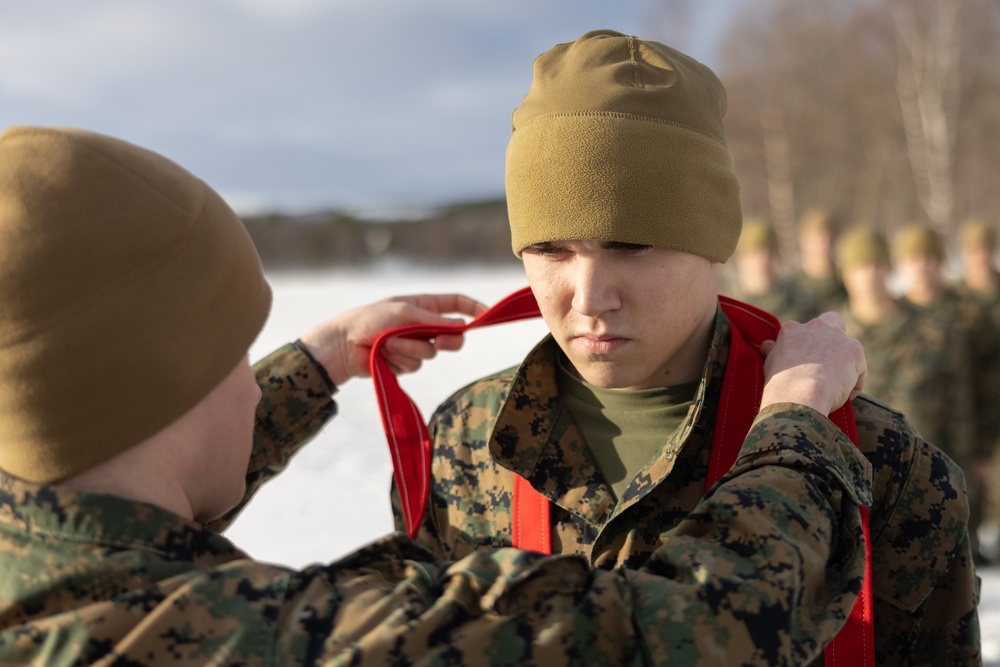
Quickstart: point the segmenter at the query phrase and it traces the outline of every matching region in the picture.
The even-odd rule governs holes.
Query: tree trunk
[[[928,17],[926,35],[920,28],[917,5],[911,0],[898,0],[892,6],[898,53],[897,74],[897,94],[900,105],[908,155],[920,205],[932,226],[945,235],[950,235],[953,230],[954,191],[953,172],[957,109],[960,89],[959,82],[960,41],[958,31],[962,0],[937,0],[937,12]]]

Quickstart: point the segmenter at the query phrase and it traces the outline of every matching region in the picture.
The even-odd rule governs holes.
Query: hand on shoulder
[[[760,351],[765,355],[764,369],[765,381],[761,406],[785,402],[804,404],[824,414],[829,414],[859,393],[864,385],[867,369],[864,351],[860,342],[846,335],[843,316],[834,312],[826,312],[804,324],[791,321],[784,323],[776,340],[765,342]]]

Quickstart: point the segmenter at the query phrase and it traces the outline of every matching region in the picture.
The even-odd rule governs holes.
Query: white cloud
[[[502,162],[511,113],[530,83],[532,59],[555,42],[573,39],[587,29],[608,26],[630,31],[640,24],[646,0],[514,0],[486,3],[458,0],[34,0],[6,5],[0,27],[0,127],[16,122],[75,125],[117,135],[163,152],[249,206],[313,204],[326,199],[331,207],[376,202],[421,205],[479,193],[502,192]]]

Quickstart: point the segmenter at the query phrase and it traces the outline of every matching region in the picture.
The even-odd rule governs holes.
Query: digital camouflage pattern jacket
[[[30,484],[0,473],[0,664],[149,666],[156,665],[491,665],[798,664],[816,655],[853,606],[863,569],[858,503],[870,504],[870,466],[821,414],[789,405],[790,410],[773,409],[758,418],[732,471],[636,572],[593,571],[580,556],[544,556],[511,549],[478,552],[449,565],[399,534],[384,538],[332,564],[297,570],[255,562],[218,533],[230,518],[206,527],[154,506],[53,485]],[[263,396],[258,412],[248,494],[283,467],[291,455],[333,414],[332,387],[299,347],[287,346],[256,367]],[[765,607],[773,627],[756,627],[753,610]],[[799,551],[805,542],[816,550]]]
[[[934,317],[952,336],[964,334],[968,357],[970,361],[967,377],[970,378],[973,401],[972,408],[975,430],[975,444],[972,454],[975,460],[990,458],[1000,441],[1000,294],[986,294],[971,291],[963,286],[948,287],[943,297],[935,306],[922,307],[906,301],[914,310],[922,315]]]
[[[433,448],[433,481],[431,496],[417,539],[438,553],[454,559],[479,549],[511,544],[511,503],[515,472],[552,501],[552,552],[584,555],[592,565],[604,568],[639,567],[687,521],[703,495],[714,426],[719,412],[718,399],[729,346],[729,322],[720,309],[702,381],[685,422],[648,463],[616,503],[576,425],[561,404],[556,385],[557,344],[548,336],[518,366],[477,381],[457,392],[436,411],[430,426]],[[979,665],[978,580],[974,573],[966,522],[968,511],[961,470],[949,458],[917,436],[901,415],[863,396],[853,402],[862,452],[873,465],[874,504],[870,511],[877,662],[881,665]],[[824,534],[806,530],[791,545],[797,557],[776,551],[764,553],[761,577],[794,565],[802,555],[824,550]],[[815,577],[798,582],[807,596],[822,590],[823,564],[817,561],[801,572]],[[761,606],[750,617],[765,626],[772,610]],[[801,437],[817,444],[827,435],[803,428]]]

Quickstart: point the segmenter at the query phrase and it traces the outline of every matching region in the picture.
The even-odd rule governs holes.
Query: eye
[[[605,247],[610,250],[614,250],[630,256],[639,256],[650,252],[653,246],[642,244],[615,242],[610,242]]]
[[[553,257],[566,252],[565,248],[553,242],[543,242],[528,246],[522,250],[522,254],[526,253],[543,257]]]

